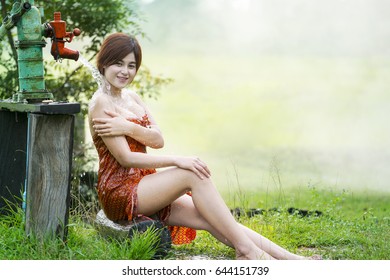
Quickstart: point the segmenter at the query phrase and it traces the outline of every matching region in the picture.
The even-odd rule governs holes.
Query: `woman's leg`
[[[171,214],[168,220],[168,225],[178,225],[190,227],[196,229],[205,230],[211,233],[216,238],[223,243],[231,247],[232,247],[232,244],[210,225],[203,218],[197,210],[189,196],[183,196],[172,203]],[[254,231],[240,224],[239,224],[245,233],[256,245],[258,247],[276,259],[290,259],[294,260],[304,259],[304,257],[293,254]]]
[[[170,204],[189,190],[192,192],[192,199],[196,208],[204,219],[218,232],[222,234],[224,238],[228,240],[236,250],[236,255],[238,259],[270,259],[271,257],[257,246],[245,233],[241,226],[237,224],[223,200],[210,179],[200,179],[196,174],[191,171],[177,168],[172,168],[150,175],[144,177],[139,183],[137,192],[138,196],[138,213],[146,215],[151,215]]]
[[[305,259],[305,257],[294,254],[281,247],[260,234],[245,226],[240,224],[247,236],[260,248],[269,254],[273,257],[280,260],[301,260]]]

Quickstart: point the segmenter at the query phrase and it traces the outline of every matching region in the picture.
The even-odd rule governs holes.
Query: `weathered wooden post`
[[[65,239],[67,230],[70,195],[71,172],[73,143],[74,115],[59,115],[29,114],[28,122],[27,165],[26,196],[26,230],[27,234],[33,233],[41,237],[50,236],[58,236]]]
[[[0,182],[7,185],[0,186],[4,194],[10,190],[10,195],[20,196],[24,188],[26,195],[26,213],[25,217],[26,233],[35,235],[42,238],[47,237],[59,237],[66,240],[70,197],[72,156],[73,150],[74,115],[80,111],[80,104],[76,103],[26,104],[20,104],[0,102],[0,117],[1,131],[10,134],[0,138],[1,142],[0,151],[2,158]],[[16,153],[21,158],[17,160],[20,165],[13,164]],[[17,137],[12,132],[15,127],[18,133]],[[17,120],[15,116],[20,116]]]

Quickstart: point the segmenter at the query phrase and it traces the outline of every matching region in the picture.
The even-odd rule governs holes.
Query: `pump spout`
[[[61,19],[61,12],[54,12],[54,20],[45,26],[45,30],[44,32],[46,37],[52,37],[52,42],[51,53],[56,61],[57,60],[62,58],[67,59],[71,59],[77,61],[79,57],[79,52],[76,50],[72,50],[65,47],[65,42],[71,42],[74,36],[79,36],[81,32],[77,27],[71,32],[66,32],[66,22]]]
[[[67,59],[71,59],[77,61],[79,57],[79,52],[76,50],[72,50],[65,47],[65,41],[61,41],[57,40],[59,41],[53,42],[51,49],[51,53],[55,60],[62,59],[60,58]]]

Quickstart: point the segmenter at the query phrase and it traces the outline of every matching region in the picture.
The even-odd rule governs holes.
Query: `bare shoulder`
[[[91,101],[94,101],[94,99],[96,103],[103,103],[109,101],[109,97],[108,95],[103,93],[100,91],[96,91],[93,95]]]
[[[98,92],[95,92],[90,101],[89,104],[88,112],[90,116],[93,115],[93,116],[100,115],[105,109],[110,110],[112,106],[112,103],[107,95],[101,92],[97,91]]]

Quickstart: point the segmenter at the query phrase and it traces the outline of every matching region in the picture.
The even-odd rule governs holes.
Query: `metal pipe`
[[[6,26],[1,25],[0,28],[0,41],[5,34],[6,34],[7,30],[5,27]]]
[[[16,26],[18,21],[23,15],[25,13],[30,10],[31,6],[32,5],[28,2],[24,2],[26,3],[22,4],[17,0],[16,0],[11,9],[10,13],[3,19],[2,24],[0,27],[0,39],[6,34],[7,30],[9,30]]]
[[[29,10],[17,21],[17,30],[18,40],[14,43],[17,49],[18,55],[19,92],[13,95],[13,101],[17,102],[21,102],[25,99],[27,100],[52,99],[53,95],[47,91],[44,80],[43,54],[41,49],[47,44],[42,38],[42,31],[41,16],[37,7],[31,5],[31,3],[25,2],[22,6]]]

